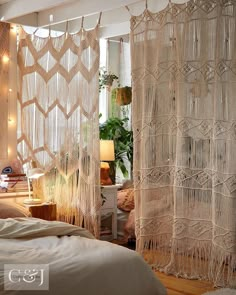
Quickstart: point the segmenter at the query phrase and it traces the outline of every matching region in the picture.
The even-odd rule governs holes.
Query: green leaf
[[[100,139],[107,140],[114,140],[115,152],[115,165],[120,168],[124,176],[126,177],[128,176],[128,172],[126,168],[124,163],[124,159],[127,157],[130,162],[132,168],[133,162],[133,132],[125,128],[125,124],[129,119],[128,117],[122,119],[115,117],[113,117],[108,119],[105,123],[101,124],[100,125],[99,130],[100,128]]]

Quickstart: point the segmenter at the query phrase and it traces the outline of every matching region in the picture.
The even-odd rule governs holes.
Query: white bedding
[[[166,294],[165,288],[160,283],[151,269],[137,253],[120,246],[103,241],[96,240],[85,230],[65,223],[57,222],[50,222],[32,218],[20,218],[16,219],[0,219],[0,294],[22,295],[29,294],[36,295],[40,294],[53,295],[59,295],[63,294],[70,295],[150,295],[162,295]],[[23,264],[49,264],[49,291],[11,291],[4,292],[3,279],[3,270],[4,264],[13,264],[11,263]]]

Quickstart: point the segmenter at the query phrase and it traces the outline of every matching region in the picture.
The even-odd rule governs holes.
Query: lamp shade
[[[36,179],[42,176],[43,174],[44,176],[44,171],[40,168],[32,168],[34,169],[30,169],[28,172],[27,177],[31,179]]]
[[[100,160],[103,161],[113,161],[115,160],[114,145],[114,141],[112,140],[100,140]]]

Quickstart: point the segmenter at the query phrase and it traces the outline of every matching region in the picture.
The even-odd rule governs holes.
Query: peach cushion
[[[132,188],[128,189],[126,189],[118,191],[117,196],[117,207],[121,210],[129,212],[133,209],[134,209],[134,189]]]

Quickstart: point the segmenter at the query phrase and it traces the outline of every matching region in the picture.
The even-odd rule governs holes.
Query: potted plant
[[[126,87],[122,87],[114,88],[112,91],[112,98],[117,104],[121,106],[123,105],[127,105],[131,103],[132,99],[132,88],[128,86],[124,86]]]
[[[128,177],[128,172],[125,164],[125,160],[128,159],[131,164],[131,172],[133,167],[133,131],[125,129],[125,123],[130,119],[126,118],[121,119],[117,117],[111,117],[104,123],[99,126],[100,132],[100,139],[107,140],[114,140],[115,156],[115,161],[109,163],[112,182],[115,183],[115,167],[119,167],[124,177]]]
[[[101,68],[99,71],[99,91],[104,88],[107,87],[110,92],[110,89],[114,81],[117,80],[118,82],[118,77],[114,74],[106,71],[105,69]]]

